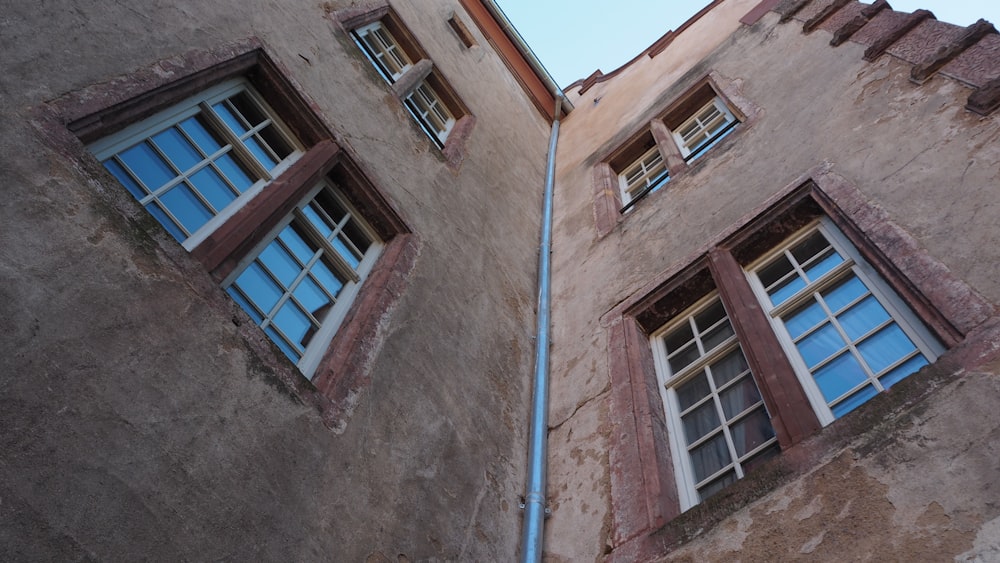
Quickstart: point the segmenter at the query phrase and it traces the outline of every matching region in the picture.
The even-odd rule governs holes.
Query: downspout
[[[544,190],[542,224],[539,257],[538,306],[533,397],[530,424],[528,470],[525,495],[521,553],[523,563],[536,563],[541,561],[543,548],[544,522],[547,511],[545,497],[546,475],[549,363],[550,285],[552,215],[556,151],[560,122],[560,111],[563,99],[562,91],[558,91],[555,101],[554,118],[550,134]]]

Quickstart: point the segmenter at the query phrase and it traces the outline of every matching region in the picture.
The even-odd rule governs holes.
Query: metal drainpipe
[[[528,472],[524,505],[524,516],[522,537],[521,562],[536,563],[541,561],[543,547],[544,521],[547,512],[545,497],[546,475],[549,360],[550,294],[551,239],[553,194],[556,149],[560,123],[559,119],[563,96],[561,91],[556,95],[554,115],[548,151],[543,203],[542,229],[539,256],[539,275],[537,327],[533,399],[530,426]]]

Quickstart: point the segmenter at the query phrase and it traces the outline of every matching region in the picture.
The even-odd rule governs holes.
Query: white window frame
[[[398,41],[381,21],[378,21],[353,29],[352,34],[359,46],[387,82],[391,84],[395,82],[413,66],[413,62]],[[376,46],[375,51],[366,39],[371,37]],[[394,65],[399,70],[393,70]],[[386,59],[392,64],[387,64]]]
[[[696,111],[687,119],[671,131],[671,132],[683,158],[688,159],[692,154],[698,155],[708,149],[713,135],[707,135],[707,131],[721,125],[720,131],[735,124],[738,120],[726,104],[719,96],[715,96]],[[693,125],[697,126],[685,136],[681,132]],[[703,138],[697,143],[692,145],[688,139],[698,139]],[[715,115],[706,116],[714,107],[716,111]],[[716,142],[723,137],[719,137]]]
[[[807,397],[821,424],[825,426],[836,420],[833,413],[789,333],[782,318],[810,300],[816,294],[835,285],[853,273],[866,287],[928,362],[932,363],[944,352],[944,348],[906,304],[859,253],[828,217],[821,217],[784,241],[777,247],[747,266],[745,273],[754,292],[789,360]],[[787,251],[816,231],[820,232],[845,261],[798,291],[778,306],[773,306],[765,288],[758,276],[758,272],[770,263],[776,256]],[[883,387],[862,358],[859,362],[876,391],[881,392]],[[844,333],[840,335],[848,341],[849,353],[856,354],[856,349]],[[877,328],[869,331],[860,341],[882,328]],[[852,391],[836,401],[842,401],[852,396]],[[826,365],[829,358],[816,366]],[[842,352],[830,357],[835,358]]]
[[[418,123],[439,147],[443,147],[456,121],[451,111],[428,81],[424,79],[405,100],[405,104]]]
[[[258,257],[322,190],[326,190],[344,208],[371,243],[356,268],[347,263],[328,242],[320,245],[325,255],[333,262],[336,272],[346,278],[333,306],[308,344],[296,364],[304,376],[311,380],[331,341],[344,320],[362,285],[370,273],[384,246],[380,238],[366,221],[329,180],[323,180],[313,188],[289,214],[259,243],[243,258],[220,285],[226,291]],[[297,223],[311,232],[310,240],[322,239],[323,235],[313,230],[308,220]]]
[[[721,300],[717,291],[713,291],[651,334],[649,340],[652,349],[659,390],[665,411],[671,456],[677,487],[681,511],[686,511],[703,501],[698,491],[694,468],[685,438],[680,405],[676,389],[702,373],[706,367],[737,350],[746,357],[735,333],[709,351],[704,350],[700,337],[720,325],[724,319],[732,326],[728,311],[723,319],[703,329],[695,338],[696,345],[701,353],[699,358],[683,368],[676,374],[671,373],[664,337],[687,322],[694,332],[693,318]],[[708,484],[732,469],[740,480],[745,474],[740,457],[747,461],[777,444],[777,437],[773,436],[742,456],[737,455],[729,427],[732,423],[723,416],[720,422],[720,429],[699,439],[702,443],[709,436],[721,432],[725,437],[730,456],[732,462],[703,480]],[[763,397],[759,402],[733,417],[732,421],[743,420],[763,404]],[[746,375],[734,379],[722,386],[722,390],[727,389],[744,377],[754,378],[748,366]],[[710,396],[717,409],[721,409],[718,400],[718,391],[711,380],[712,389]]]
[[[208,158],[225,151],[242,155],[245,149],[230,142],[231,131],[213,121],[220,118],[206,112],[205,108],[241,93],[247,94],[260,111],[267,115],[267,122],[254,129],[260,129],[267,125],[273,125],[292,149],[291,153],[283,159],[269,172],[253,157],[237,156],[237,160],[260,178],[200,227],[179,243],[190,252],[256,196],[304,153],[301,144],[277,116],[277,114],[252,87],[247,81],[239,77],[220,83],[153,115],[89,145],[88,150],[102,163],[199,113],[203,114],[214,132],[219,134],[229,143]],[[172,186],[185,179],[194,172],[182,171],[166,186]],[[153,195],[138,201],[144,206],[153,200]],[[160,187],[155,191],[167,191]]]
[[[654,191],[667,183],[671,178],[662,155],[657,147],[653,146],[624,169],[618,176],[622,199],[622,204],[626,205],[647,191]]]

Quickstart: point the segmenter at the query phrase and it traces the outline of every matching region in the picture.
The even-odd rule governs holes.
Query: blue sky
[[[613,3],[603,0],[496,0],[559,85],[563,87],[600,69],[607,74],[632,58],[669,30],[676,28],[707,4],[710,0],[617,0]],[[931,10],[938,19],[967,26],[981,17],[1000,26],[1000,0],[889,0],[890,5],[897,10],[910,12],[922,8]],[[638,19],[633,14],[645,14]]]

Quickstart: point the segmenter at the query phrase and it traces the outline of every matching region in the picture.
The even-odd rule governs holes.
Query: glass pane
[[[329,297],[325,294],[320,286],[311,277],[305,277],[293,293],[296,298],[305,310],[312,314],[314,318],[321,322],[327,311],[332,303]]]
[[[336,297],[345,283],[323,262],[317,262],[312,268],[310,273],[316,280],[331,296]]]
[[[929,363],[923,355],[917,355],[898,366],[880,378],[880,382],[886,390],[896,383]]]
[[[702,344],[706,353],[714,349],[714,348],[735,334],[728,321],[714,329],[709,333],[703,336]]]
[[[293,361],[297,363],[300,357],[301,357],[297,350],[296,350],[285,341],[270,325],[265,331],[270,338],[281,350],[288,357]]]
[[[200,201],[186,184],[182,183],[160,196],[161,203],[171,212],[188,232],[194,232],[208,221],[214,214]]]
[[[844,348],[845,344],[844,340],[832,325],[828,323],[796,344],[802,358],[805,362],[807,367],[811,368],[840,350]]]
[[[317,206],[315,199],[302,209],[303,214],[308,218],[310,224],[325,238],[329,238],[337,226],[326,218]]]
[[[213,207],[217,211],[222,209],[235,199],[235,195],[232,190],[225,182],[221,176],[211,167],[206,167],[191,176],[191,181],[195,187]]]
[[[361,229],[358,225],[357,221],[352,218],[343,227],[342,233],[358,251],[351,250],[359,260],[367,250],[371,243],[370,239]]]
[[[161,208],[156,202],[152,202],[145,207],[167,230],[178,241],[182,242],[188,237],[177,225]]]
[[[162,153],[165,154],[178,170],[185,171],[202,161],[202,157],[191,143],[175,128],[172,127],[162,132],[153,136],[153,140]]]
[[[711,391],[708,381],[703,371],[695,377],[681,385],[674,388],[677,394],[680,407],[682,411],[686,410],[708,395]]]
[[[237,161],[229,154],[225,154],[216,159],[215,163],[218,168],[241,194],[255,182],[241,164]]]
[[[175,178],[176,174],[169,166],[152,148],[147,142],[143,142],[119,154],[119,157],[132,172],[150,191],[154,191]]]
[[[811,281],[815,281],[831,270],[835,267],[843,262],[843,258],[835,252],[830,249],[829,254],[808,265],[805,269],[806,277]]]
[[[857,346],[863,358],[873,372],[878,374],[890,365],[916,350],[915,346],[897,324],[893,323],[871,336]]]
[[[271,274],[284,285],[285,288],[289,288],[300,273],[302,268],[298,262],[283,248],[279,242],[275,241],[267,246],[260,254],[259,259]]]
[[[229,98],[229,100],[246,121],[253,127],[265,121],[267,117],[250,98],[244,91]]]
[[[244,144],[254,157],[269,171],[275,167],[277,163],[255,136],[249,138],[244,141]]]
[[[138,200],[142,200],[147,194],[145,190],[137,184],[121,165],[113,159],[109,159],[103,163],[107,170],[109,170],[128,191]]]
[[[734,471],[730,471],[713,481],[698,489],[699,494],[702,500],[704,500],[712,496],[725,488],[731,484],[736,482],[737,479]]]
[[[813,257],[818,255],[830,245],[819,231],[815,231],[804,240],[795,245],[790,251],[797,262],[801,265],[807,262]]]
[[[877,394],[877,390],[872,385],[868,385],[856,392],[849,398],[831,408],[831,411],[836,419],[850,412],[866,402]]]
[[[216,113],[231,130],[237,134],[237,136],[241,136],[248,131],[247,127],[245,125],[230,109],[225,102],[219,102],[212,106]]]
[[[839,315],[838,319],[842,327],[850,339],[855,341],[866,333],[890,318],[886,311],[873,296],[869,296]]]
[[[713,401],[708,401],[682,417],[683,426],[687,443],[690,444],[710,433],[721,425],[715,405]]]
[[[674,352],[693,340],[694,337],[689,324],[685,322],[664,336],[664,343],[667,349],[668,353]]]
[[[206,155],[210,155],[221,148],[222,144],[209,129],[205,127],[200,116],[194,116],[182,122],[179,126]]]
[[[821,294],[823,298],[832,312],[837,313],[847,305],[869,292],[866,286],[855,276],[853,275],[843,282],[832,288],[826,290]]]
[[[769,292],[771,301],[774,306],[779,305],[795,295],[805,287],[806,283],[802,278],[797,275],[780,284]]]
[[[700,357],[700,353],[694,342],[692,342],[684,349],[680,351],[674,356],[668,359],[668,362],[672,373],[676,374],[677,373],[695,361]]]
[[[263,322],[263,318],[257,309],[238,291],[235,285],[233,285],[226,289],[227,292],[233,300],[237,302],[241,307],[258,325]]]
[[[305,239],[299,231],[299,226],[298,228],[294,222],[281,231],[279,237],[296,257],[303,263],[309,263],[318,248],[312,242]]]
[[[360,266],[360,256],[347,245],[343,242],[342,237],[338,237],[332,241],[332,246],[345,261],[355,270]]]
[[[269,125],[259,131],[259,135],[277,156],[279,160],[283,160],[289,156],[294,150],[292,146],[281,136],[276,127]]]
[[[695,481],[699,482],[717,472],[727,465],[731,463],[731,457],[723,434],[719,433],[716,437],[690,451],[690,455],[695,476]]]
[[[775,260],[759,271],[758,276],[761,282],[765,288],[769,287],[794,269],[786,256],[782,255],[775,258]]]
[[[815,380],[827,402],[832,402],[858,385],[867,380],[867,376],[853,355],[849,352],[843,354],[836,359],[813,374]]]
[[[761,397],[754,381],[751,377],[747,376],[721,393],[719,397],[726,419],[729,420],[745,410],[760,402]]]
[[[730,428],[731,434],[738,457],[741,457],[776,436],[770,422],[769,417],[765,409],[761,408],[742,419]]]
[[[817,326],[821,322],[827,319],[827,315],[823,309],[815,300],[811,300],[808,304],[789,314],[784,320],[785,325],[792,339],[796,339],[813,327]]]
[[[312,323],[300,308],[289,300],[283,305],[275,316],[273,324],[279,328],[298,349],[303,349],[314,331]]]
[[[259,263],[255,261],[238,277],[235,283],[238,287],[257,308],[268,315],[283,294],[283,290],[267,275]]]
[[[716,300],[706,309],[695,316],[695,322],[699,332],[703,332],[708,328],[726,316],[724,308],[720,300]]]
[[[736,378],[748,370],[748,366],[741,350],[737,348],[710,366],[712,376],[717,388]]]

